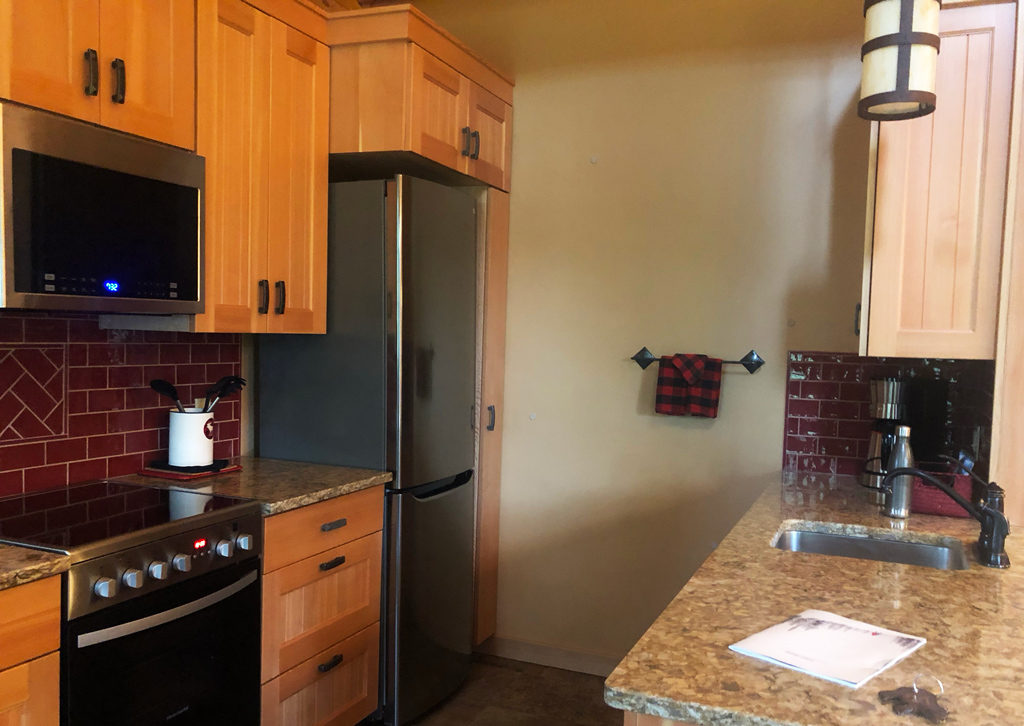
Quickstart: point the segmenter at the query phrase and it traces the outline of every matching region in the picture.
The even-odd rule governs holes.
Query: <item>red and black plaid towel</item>
[[[686,415],[717,418],[721,382],[722,360],[703,355],[687,354],[677,354],[673,356],[664,356],[660,358],[655,408],[656,413],[671,415]]]

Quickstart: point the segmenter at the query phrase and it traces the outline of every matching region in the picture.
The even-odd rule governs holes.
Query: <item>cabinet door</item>
[[[195,149],[195,0],[147,0],[143,2],[125,2],[121,0],[100,0],[100,53],[101,101],[100,121],[103,125],[180,147]],[[111,99],[117,87],[117,72],[111,65],[122,60],[124,68],[123,103]]]
[[[100,75],[96,95],[86,93],[89,65],[85,55],[88,49],[99,52],[99,0],[7,0],[0,5],[0,96],[28,105],[98,123],[100,115],[100,90],[106,91],[107,74]]]
[[[380,616],[381,556],[382,534],[378,532],[266,574],[263,583],[263,631],[262,644],[263,682],[313,656],[328,644],[338,641],[378,620]]]
[[[481,408],[479,449],[474,590],[475,606],[474,643],[478,645],[496,633],[498,549],[501,459],[502,455],[505,341],[508,257],[509,195],[496,189],[488,189],[486,199],[486,228],[481,379]]]
[[[324,333],[326,329],[327,178],[329,109],[329,54],[326,46],[279,22],[274,22],[272,37],[270,132],[270,203],[268,233],[268,268],[271,290],[268,332],[286,333]]]
[[[509,177],[511,148],[511,107],[500,99],[476,84],[471,82],[469,98],[469,126],[474,133],[471,152],[466,170],[467,174],[492,186],[508,190],[510,183]]]
[[[41,580],[0,591],[0,669],[8,668],[58,648],[60,635],[60,577],[50,577]]]
[[[262,726],[354,726],[376,709],[378,693],[378,668],[379,626],[375,624],[324,650],[262,686]]]
[[[418,46],[412,45],[412,64],[409,149],[446,166],[464,171],[469,154],[468,121],[467,109],[470,82],[459,73]]]
[[[48,655],[0,672],[0,726],[57,726],[59,717],[60,658],[57,652]]]
[[[949,8],[941,12],[942,51],[938,63],[936,112],[923,118],[881,124],[879,140],[868,340],[868,355],[920,357],[994,358],[998,309],[1000,258],[1005,193],[1013,67],[1015,4]]]
[[[258,280],[266,278],[269,159],[269,123],[271,18],[238,0],[199,0],[198,11],[197,151],[206,158],[205,278],[206,312],[195,317],[197,331],[238,332],[265,332],[267,316],[258,313]]]

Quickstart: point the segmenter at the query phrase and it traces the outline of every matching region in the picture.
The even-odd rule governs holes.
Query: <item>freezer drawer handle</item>
[[[322,571],[328,571],[337,567],[345,563],[347,558],[344,556],[340,556],[325,562],[320,563],[319,568]]]
[[[347,525],[347,518],[342,518],[340,519],[322,524],[320,528],[322,532],[328,532],[333,530],[338,529]]]
[[[328,661],[317,666],[319,672],[326,673],[342,663],[343,659],[343,654],[337,654]]]
[[[473,472],[471,468],[453,477],[443,479],[427,484],[421,485],[415,488],[414,498],[419,501],[424,501],[439,496],[468,482],[472,478]]]

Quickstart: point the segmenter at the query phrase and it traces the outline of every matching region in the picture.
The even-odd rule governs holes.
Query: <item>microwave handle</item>
[[[269,283],[267,279],[261,279],[258,283],[258,308],[257,312],[260,314],[267,314],[269,307]]]

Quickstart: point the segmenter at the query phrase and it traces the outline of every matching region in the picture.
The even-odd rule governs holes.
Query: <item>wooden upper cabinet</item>
[[[275,23],[272,35],[270,131],[270,198],[268,254],[268,269],[271,291],[268,333],[322,333],[326,331],[326,288],[329,80],[329,56],[326,46],[280,23]]]
[[[195,146],[195,0],[149,0],[140,3],[121,0],[7,0],[0,9],[0,96],[5,98],[192,150]]]
[[[239,0],[200,0],[198,6],[197,49],[200,74],[197,80],[197,152],[206,158],[205,252],[206,256],[205,313],[196,317],[196,330],[254,331],[266,317],[258,313],[259,280],[266,278],[268,208],[269,204],[269,113],[271,49],[270,18]]]
[[[411,45],[412,76],[410,85],[411,103],[409,148],[413,151],[452,168],[458,168],[465,158],[462,151],[469,149],[469,133],[467,111],[470,81],[453,69],[415,45]]]
[[[470,88],[468,114],[468,127],[477,134],[471,138],[471,152],[467,160],[467,173],[472,176],[500,189],[508,189],[510,185],[511,129],[511,106],[478,85],[473,83]]]
[[[99,18],[99,0],[5,0],[0,6],[0,97],[95,123],[100,120],[100,98],[98,88],[94,94],[89,88],[90,63],[86,54],[90,49],[97,53],[97,70],[100,39]]]
[[[198,0],[197,151],[206,158],[206,313],[196,316],[196,331],[324,333],[326,312],[326,245],[328,54],[326,47],[239,0]]]
[[[495,72],[411,5],[405,5],[350,12],[328,21],[328,38],[331,42],[331,153],[412,152],[505,191],[510,187],[512,83]]]
[[[180,147],[195,149],[195,0],[147,0],[143,2],[126,2],[122,0],[100,0],[100,41],[101,107],[100,122],[104,125]],[[123,72],[114,65],[123,64]]]
[[[937,80],[937,110],[931,115],[914,120],[882,123],[878,137],[877,174],[871,259],[867,354],[916,357],[994,358],[995,352],[1011,102],[1016,4],[952,7],[941,12],[941,44]]]

